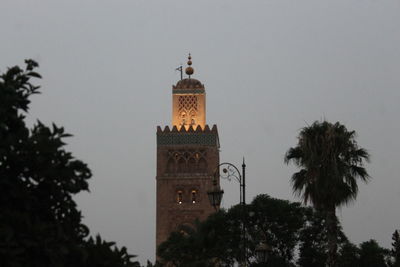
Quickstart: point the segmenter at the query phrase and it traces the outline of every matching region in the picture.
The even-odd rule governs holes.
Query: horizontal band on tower
[[[218,146],[218,136],[215,134],[196,133],[190,134],[179,134],[169,133],[171,134],[167,134],[159,135],[157,137],[157,145],[161,146],[168,145],[192,145],[194,144],[199,145],[214,146]]]
[[[205,89],[203,88],[199,88],[195,89],[173,89],[172,92],[174,94],[203,94],[205,93]]]

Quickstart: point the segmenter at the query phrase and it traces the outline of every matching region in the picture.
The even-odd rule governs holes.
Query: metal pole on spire
[[[245,170],[246,168],[245,159],[243,156],[242,171],[242,191],[243,201],[243,205],[246,205],[245,196],[245,186],[246,188],[245,179]]]
[[[180,67],[179,65],[179,67],[174,70],[176,70],[180,71],[180,80],[184,79],[183,78],[183,68],[182,63]]]

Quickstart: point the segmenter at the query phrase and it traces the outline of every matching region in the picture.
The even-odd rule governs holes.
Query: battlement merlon
[[[213,125],[211,129],[207,124],[203,129],[198,125],[195,130],[191,125],[187,130],[185,127],[182,127],[178,130],[176,126],[174,126],[171,131],[168,125],[163,129],[159,126],[157,126],[157,146],[184,145],[194,145],[215,146],[218,148],[220,147],[217,126]]]

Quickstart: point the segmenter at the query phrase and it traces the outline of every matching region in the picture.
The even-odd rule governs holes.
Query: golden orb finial
[[[185,69],[185,73],[190,76],[188,77],[191,78],[189,77],[194,73],[194,69],[191,67],[192,63],[191,58],[192,60],[191,55],[189,52],[188,60],[187,65],[189,66]]]

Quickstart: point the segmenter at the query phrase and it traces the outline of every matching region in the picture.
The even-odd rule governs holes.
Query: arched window
[[[193,204],[197,202],[197,190],[193,190],[195,189],[191,190],[191,201]]]
[[[181,125],[184,126],[188,123],[186,121],[187,119],[186,112],[184,111],[183,110],[180,114],[181,121]]]
[[[185,159],[181,158],[180,158],[178,162],[178,171],[179,173],[183,173],[186,172],[186,163]]]
[[[190,158],[188,161],[188,172],[192,173],[196,172],[196,160],[194,158]]]
[[[200,158],[199,163],[198,161],[198,166],[199,172],[206,172],[207,170],[207,163],[205,159],[204,158]]]
[[[183,200],[183,192],[182,190],[178,190],[176,196],[176,201],[178,204],[182,204]]]
[[[189,123],[193,126],[197,123],[195,121],[196,117],[196,113],[193,109],[190,113],[190,115],[191,123]]]

